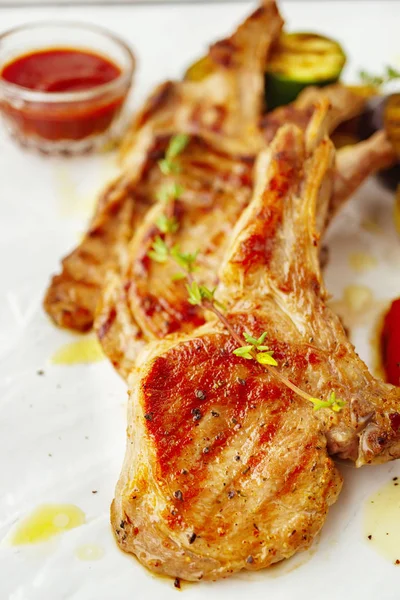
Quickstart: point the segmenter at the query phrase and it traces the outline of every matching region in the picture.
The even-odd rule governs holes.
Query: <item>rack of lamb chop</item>
[[[305,133],[295,125],[281,126],[269,148],[261,152],[257,161],[253,198],[235,226],[221,271],[217,297],[227,308],[222,319],[211,313],[208,322],[189,333],[171,336],[149,344],[141,351],[131,374],[126,454],[110,515],[117,540],[123,550],[134,553],[144,565],[155,572],[189,580],[216,579],[243,569],[261,569],[309,546],[322,527],[330,504],[334,503],[341,489],[342,479],[329,454],[352,460],[359,466],[400,457],[400,390],[374,379],[349,342],[338,318],[326,305],[326,295],[319,264],[319,242],[334,191],[334,147],[326,135],[327,107],[323,104],[316,109]],[[262,336],[278,366],[270,367],[234,353],[245,335]],[[314,410],[316,398],[331,398],[334,393],[341,400],[334,411],[322,399],[319,411]]]
[[[171,138],[179,132],[191,135],[190,142],[180,157],[182,169],[177,181],[185,191],[174,203],[174,216],[179,223],[178,242],[201,249],[201,278],[211,287],[217,283],[217,273],[231,230],[250,199],[253,187],[254,161],[260,149],[268,145],[280,125],[290,121],[304,129],[312,117],[317,101],[326,96],[332,105],[328,127],[331,132],[339,123],[361,113],[365,101],[340,84],[321,89],[307,88],[292,105],[276,109],[261,118],[263,103],[265,66],[270,47],[281,31],[283,23],[273,0],[266,0],[231,36],[211,46],[208,57],[214,67],[212,73],[200,81],[165,82],[156,89],[137,116],[123,143],[121,175],[101,194],[95,215],[83,240],[62,262],[62,272],[53,278],[44,301],[45,310],[59,326],[85,332],[94,326],[105,352],[123,377],[127,377],[138,351],[146,341],[177,331],[188,331],[200,324],[203,318],[197,309],[187,304],[182,283],[169,281],[167,272],[147,265],[146,250],[158,232],[153,223],[155,214],[162,212],[162,202],[156,201],[165,180],[158,166]],[[331,214],[335,212],[370,173],[390,164],[393,159],[393,151],[382,131],[369,140],[339,152],[335,186],[337,190],[332,199]]]

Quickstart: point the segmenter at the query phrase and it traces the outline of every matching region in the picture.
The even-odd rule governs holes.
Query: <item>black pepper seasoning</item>
[[[178,589],[181,589],[181,585],[180,580],[177,576],[177,578],[175,578],[174,583],[174,587]]]
[[[230,490],[228,493],[228,498],[231,499],[235,496],[235,492],[234,490]]]
[[[189,537],[188,535],[189,544],[193,544],[197,537],[196,533],[193,532]]]
[[[198,408],[193,408],[191,411],[192,416],[193,414],[193,420],[194,422],[199,421],[202,417],[202,413],[200,409]]]
[[[213,417],[218,417],[220,416],[218,412],[213,410],[212,409],[211,413]]]
[[[181,491],[180,490],[177,490],[174,492],[174,496],[177,500],[182,501],[183,501],[183,495]]]
[[[153,417],[153,413],[146,413],[144,416],[144,418],[148,421],[152,421]]]
[[[207,396],[205,391],[203,390],[198,389],[196,390],[195,391],[195,395],[198,399],[202,401],[206,400]]]
[[[249,565],[250,564],[254,563],[254,559],[251,555],[247,557],[246,561]]]

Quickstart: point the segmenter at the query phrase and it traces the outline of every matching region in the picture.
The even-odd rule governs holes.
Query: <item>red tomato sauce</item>
[[[382,362],[386,376],[386,380],[394,385],[400,386],[400,298],[392,302],[390,309],[385,315],[381,337],[381,346]]]
[[[117,79],[121,72],[119,66],[104,57],[88,51],[69,48],[50,48],[17,57],[2,68],[0,77],[5,81],[33,91],[48,93],[51,101],[51,93],[82,92]],[[20,108],[10,103],[2,107],[14,120],[25,135],[35,135],[53,141],[65,139],[79,140],[91,135],[105,131],[122,105],[125,96],[120,94],[104,94],[104,96],[81,101],[51,102],[26,101]]]

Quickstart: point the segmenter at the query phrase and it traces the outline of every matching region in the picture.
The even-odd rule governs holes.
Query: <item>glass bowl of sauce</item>
[[[26,146],[51,154],[75,154],[101,148],[118,135],[121,124],[121,112],[131,85],[135,66],[135,59],[131,50],[121,39],[104,29],[91,25],[68,22],[39,22],[18,27],[0,35],[0,107],[6,127],[13,137]]]

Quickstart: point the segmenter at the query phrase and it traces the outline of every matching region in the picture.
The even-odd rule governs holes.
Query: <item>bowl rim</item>
[[[82,21],[62,20],[49,19],[30,22],[11,28],[0,34],[0,96],[4,93],[7,98],[12,96],[28,102],[49,103],[87,102],[111,91],[120,85],[130,85],[136,64],[135,55],[127,43],[117,34],[103,27]],[[106,37],[121,48],[128,57],[128,65],[124,67],[119,66],[122,72],[114,79],[106,83],[84,90],[73,92],[50,92],[33,90],[5,80],[1,76],[2,70],[7,63],[2,63],[1,58],[2,46],[5,41],[17,33],[38,28],[51,26],[72,29],[89,30]],[[70,47],[79,49],[79,45]],[[22,50],[20,56],[25,55]],[[101,52],[98,52],[99,56],[103,56]],[[46,48],[45,42],[42,48]],[[28,47],[26,53],[30,52]]]

